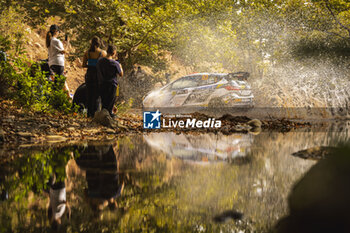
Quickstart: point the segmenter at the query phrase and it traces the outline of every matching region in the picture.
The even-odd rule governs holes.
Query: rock
[[[60,142],[65,141],[68,139],[62,136],[56,135],[48,135],[50,136],[46,136],[46,138],[48,142]]]
[[[238,122],[246,122],[250,120],[251,119],[245,116],[235,116],[228,114],[226,114],[224,115],[217,120],[225,121]]]
[[[96,128],[91,128],[93,129],[87,129],[83,130],[83,133],[88,134],[95,134],[100,132],[100,130]]]
[[[237,124],[234,128],[234,130],[240,132],[241,131],[248,130],[247,126],[239,124]]]
[[[42,48],[41,44],[37,42],[33,44],[35,45],[34,46],[37,48]]]
[[[261,133],[262,129],[261,131],[261,127],[254,127],[250,129],[249,128],[248,132],[253,135],[257,135]]]
[[[111,135],[107,135],[106,138],[107,140],[111,140],[115,138],[115,136]]]
[[[80,58],[78,58],[75,60],[75,64],[77,67],[81,67],[82,66],[82,62]]]
[[[1,128],[0,131],[0,143],[5,141],[5,133]]]
[[[225,125],[227,126],[224,126],[221,128],[221,132],[225,135],[229,135],[231,130],[229,125]]]
[[[262,126],[262,122],[261,121],[257,119],[255,119],[248,121],[248,123],[247,124],[252,127],[254,128],[257,127],[261,127]]]
[[[299,151],[292,154],[294,156],[299,157],[305,159],[310,159],[317,160],[325,158],[327,156],[333,152],[337,148],[333,147],[317,146],[319,147],[315,147],[304,150]]]
[[[114,130],[109,128],[104,131],[108,134],[114,134],[117,132]]]
[[[93,117],[93,122],[100,124],[104,126],[112,128],[113,126],[113,120],[110,115],[109,112],[105,109],[103,109],[100,111],[95,112],[94,119]]]
[[[119,123],[118,121],[117,124],[118,128],[126,130],[128,130],[128,127],[124,126],[124,125]]]
[[[78,122],[73,122],[71,125],[71,126],[76,127],[80,127],[80,124],[76,123]]]
[[[242,219],[243,215],[243,214],[237,211],[233,210],[227,210],[215,216],[213,219],[216,223],[223,223],[228,221],[229,220],[238,220]]]
[[[47,124],[41,124],[37,127],[41,130],[46,130],[50,128],[51,126]]]
[[[75,131],[77,129],[73,127],[68,127],[67,130],[71,132]]]
[[[61,126],[59,123],[51,122],[50,121],[51,126],[55,128],[57,128]]]
[[[19,135],[21,137],[26,137],[24,138],[32,137],[34,136],[30,133],[26,132],[18,132],[17,135]]]
[[[81,137],[81,134],[77,132],[73,132],[72,135],[74,137]]]
[[[3,119],[3,122],[7,123],[11,123],[14,122],[15,118],[15,116],[11,115],[7,116],[7,117]]]

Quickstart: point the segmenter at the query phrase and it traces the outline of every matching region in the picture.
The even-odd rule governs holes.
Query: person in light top
[[[66,52],[63,47],[63,43],[57,38],[60,33],[59,27],[55,24],[50,26],[50,30],[48,32],[46,36],[46,45],[48,49],[48,63],[51,70],[57,75],[63,75],[64,69],[65,60],[64,55]]]
[[[64,56],[66,53],[63,44],[58,38],[58,37],[60,33],[59,27],[57,25],[53,24],[52,26],[51,24],[49,31],[47,32],[46,39],[46,45],[48,49],[48,63],[50,70],[50,74],[54,73],[56,75],[54,76],[59,76],[64,75],[65,58]],[[64,89],[67,93],[68,97],[69,95],[69,88],[67,83],[65,80]],[[53,76],[52,80],[55,81],[55,77]]]

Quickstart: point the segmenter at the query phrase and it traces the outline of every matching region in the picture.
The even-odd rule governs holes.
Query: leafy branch
[[[350,38],[350,28],[346,26],[341,22],[340,21],[336,16],[334,13],[328,0],[325,0],[325,5],[328,10],[332,16],[333,18],[339,25],[341,27],[347,31],[349,35],[349,40]]]

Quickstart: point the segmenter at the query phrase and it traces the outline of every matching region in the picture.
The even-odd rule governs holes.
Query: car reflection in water
[[[160,150],[166,153],[170,157],[174,157],[193,162],[200,163],[206,163],[224,161],[240,164],[248,163],[250,160],[249,154],[251,146],[253,142],[253,135],[249,134],[234,134],[226,136],[219,134],[209,134],[191,135],[171,133],[152,133],[154,134],[144,135],[144,139],[152,148]]]

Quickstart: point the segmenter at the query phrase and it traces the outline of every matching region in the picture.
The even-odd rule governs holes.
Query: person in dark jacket
[[[85,76],[85,80],[87,91],[86,90],[87,108],[87,116],[89,117],[93,117],[97,109],[97,102],[99,94],[98,91],[98,86],[97,71],[96,67],[98,59],[107,55],[105,51],[101,49],[100,50],[101,43],[100,39],[96,36],[92,39],[90,48],[84,55],[82,65],[84,68],[88,68]]]
[[[114,60],[117,56],[116,46],[109,45],[107,51],[107,57],[100,58],[97,63],[97,73],[100,84],[100,93],[102,105],[102,109],[103,108],[107,109],[111,116],[114,116],[112,112],[116,99],[117,82],[117,78],[118,74],[121,78],[123,75],[123,71],[122,67],[118,61]]]

